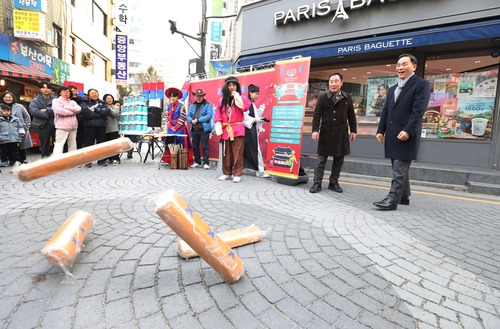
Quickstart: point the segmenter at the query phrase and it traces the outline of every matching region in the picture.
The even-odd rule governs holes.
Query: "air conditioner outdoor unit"
[[[95,55],[90,52],[83,52],[82,55],[82,64],[87,65],[85,66],[93,65],[95,60]]]

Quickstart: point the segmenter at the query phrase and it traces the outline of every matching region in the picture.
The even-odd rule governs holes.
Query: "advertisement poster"
[[[399,78],[386,76],[387,77],[376,77],[367,79],[367,91],[366,116],[380,116],[384,105],[389,88],[394,85],[398,83]]]
[[[492,76],[494,77],[489,77],[483,81],[477,83],[476,87],[473,92],[473,97],[495,97],[496,93],[497,85],[497,80],[498,80],[496,76]],[[478,76],[478,80],[481,80],[482,76]],[[496,71],[496,74],[498,74],[498,71]]]
[[[433,92],[436,93],[445,93],[446,89],[446,79],[435,79],[434,81],[434,85]]]
[[[257,108],[262,107],[265,109],[261,115],[262,117],[271,118],[271,104],[274,92],[273,85],[274,69],[247,73],[243,75],[235,74],[239,81],[242,88],[242,97],[248,97],[247,93],[249,84],[253,84],[260,87],[259,97],[254,103]],[[192,93],[200,88],[206,93],[205,98],[212,106],[214,110],[219,99],[222,95],[222,87],[227,76],[217,78],[195,81],[191,81],[189,85],[189,95],[188,106],[195,101]],[[259,142],[264,162],[266,164],[266,154],[268,146],[270,127],[270,123],[262,123],[263,130],[259,135]],[[209,157],[212,159],[218,159],[219,155],[219,138],[213,133],[209,143]]]
[[[274,74],[274,94],[272,100],[272,104],[271,129],[266,159],[266,172],[270,174],[295,179],[297,179],[298,175],[301,149],[302,143],[302,130],[304,123],[310,65],[310,57],[292,60],[276,62]]]
[[[449,98],[443,100],[441,105],[440,112],[440,117],[438,125],[438,138],[453,138],[455,135],[457,126],[457,122],[456,117],[458,113],[458,98]]]
[[[473,91],[475,87],[476,83],[476,79],[477,75],[475,74],[461,74],[459,78],[458,79],[458,92],[457,97],[459,98],[463,98],[472,97],[473,95]]]

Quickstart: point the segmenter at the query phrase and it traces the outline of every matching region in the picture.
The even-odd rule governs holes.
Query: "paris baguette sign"
[[[331,8],[329,0],[324,0],[317,3],[313,3],[312,5],[299,5],[295,13],[292,8],[285,11],[279,11],[274,13],[274,26],[285,25],[288,23],[297,23],[305,20],[309,20],[318,17],[325,17],[334,12],[334,15],[331,21],[332,24],[336,18],[341,18],[345,20],[350,19],[344,7],[344,0],[338,0],[337,8],[335,11]],[[380,1],[381,5],[387,2],[394,2],[398,0],[346,0],[346,2],[350,1],[350,11],[360,9],[368,7],[373,3]]]

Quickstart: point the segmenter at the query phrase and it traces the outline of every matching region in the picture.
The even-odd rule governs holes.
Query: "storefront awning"
[[[458,42],[500,37],[500,19],[457,25],[444,27],[425,29],[418,31],[361,39],[354,41],[333,43],[287,50],[240,57],[240,66],[258,65],[264,63],[271,62],[287,58],[291,58],[295,56],[310,57],[314,59],[341,56],[387,50],[402,49],[414,47]]]
[[[32,68],[9,62],[0,61],[0,75],[21,78],[25,78],[37,80],[44,80],[46,79],[53,80],[52,76]]]

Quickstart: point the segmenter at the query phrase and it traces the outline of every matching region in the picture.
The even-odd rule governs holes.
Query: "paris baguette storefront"
[[[266,0],[244,5],[238,16],[236,26],[238,33],[237,62],[240,66],[257,68],[266,63],[298,56],[311,57],[308,99],[306,110],[302,154],[316,154],[316,144],[310,139],[312,114],[316,97],[327,90],[329,74],[340,71],[344,76],[343,89],[352,95],[358,122],[358,137],[351,145],[351,156],[370,159],[384,158],[383,147],[375,139],[381,105],[385,101],[385,90],[397,82],[395,64],[400,53],[412,53],[418,60],[417,75],[428,80],[431,87],[430,101],[423,119],[422,136],[418,162],[440,165],[455,165],[499,169],[500,155],[499,87],[498,83],[500,43],[500,0],[432,0],[328,0],[321,1],[307,0]]]

